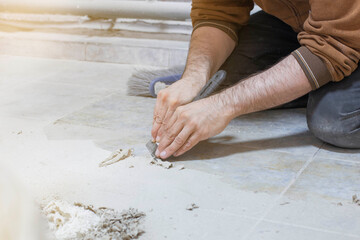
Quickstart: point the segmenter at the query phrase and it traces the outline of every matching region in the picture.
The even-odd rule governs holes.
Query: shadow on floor
[[[360,154],[360,149],[347,149],[341,148],[324,143],[317,139],[307,131],[303,132],[291,135],[273,138],[266,138],[257,140],[245,141],[240,141],[234,142],[235,137],[229,135],[212,138],[201,142],[188,152],[182,156],[176,158],[172,157],[168,160],[173,161],[180,161],[203,160],[208,160],[216,158],[220,158],[230,156],[238,153],[242,153],[254,151],[283,149],[287,149],[290,152],[289,148],[295,148],[303,146],[307,146],[320,147],[327,151],[346,154]]]
[[[305,131],[303,132],[286,136],[274,138],[266,138],[258,140],[234,142],[235,137],[228,135],[219,137],[215,137],[201,142],[188,152],[182,156],[176,158],[174,157],[168,160],[175,161],[180,161],[203,160],[208,160],[216,158],[220,158],[230,156],[234,154],[247,152],[264,150],[269,149],[281,149],[294,147],[305,146],[309,145],[309,143],[300,141],[305,137],[309,137],[309,131]],[[312,145],[319,148],[316,140]]]
[[[240,141],[234,142],[235,137],[228,135],[219,137],[215,137],[201,142],[187,153],[177,158],[173,157],[169,159],[172,161],[179,161],[202,160],[208,160],[216,158],[220,158],[230,156],[234,154],[254,151],[258,151],[272,149],[285,149],[294,147],[307,146],[313,146],[317,148],[324,144],[319,140],[315,139],[307,130],[303,132],[291,135],[273,138],[266,138],[258,140],[244,141],[238,142]],[[311,139],[310,143],[306,140]]]

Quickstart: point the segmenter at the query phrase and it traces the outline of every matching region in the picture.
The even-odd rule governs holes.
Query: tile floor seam
[[[304,225],[295,224],[278,221],[264,218],[263,221],[265,222],[277,224],[289,226],[311,230],[316,231],[327,233],[342,235],[344,236],[358,238],[360,237],[359,235],[350,234],[341,232],[333,231],[328,230],[324,229],[317,228]]]
[[[270,206],[265,212],[261,218],[259,219],[258,220],[248,232],[248,233],[243,236],[245,237],[242,237],[242,240],[247,240],[255,230],[260,223],[263,222],[266,217],[276,205],[277,203],[285,194],[296,181],[304,171],[310,164],[314,159],[318,153],[322,148],[324,145],[324,143],[322,143],[322,144],[312,156],[306,161],[302,167],[296,174],[289,183],[283,190]]]

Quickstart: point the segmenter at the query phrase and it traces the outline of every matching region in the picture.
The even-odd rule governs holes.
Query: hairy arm
[[[170,157],[171,155],[178,156],[189,150],[199,142],[220,133],[233,118],[245,114],[270,108],[289,102],[311,91],[311,86],[301,67],[293,56],[289,56],[271,68],[261,73],[251,77],[220,93],[204,99],[179,107],[175,112],[169,121],[166,127],[166,133],[159,143],[157,155],[164,159]]]
[[[261,73],[251,77],[228,89],[218,94],[211,97],[213,101],[227,109],[229,112],[228,114],[233,118],[245,114],[275,107],[284,104],[304,95],[311,91],[311,86],[307,78],[302,69],[294,57],[290,55],[279,63],[267,70]]]
[[[202,27],[195,30],[192,36],[190,46],[186,67],[182,78],[195,78],[192,80],[199,80],[202,82],[202,86],[204,86],[206,82],[220,67],[229,56],[233,50],[235,46],[235,42],[226,34],[222,31],[216,28],[210,27]]]

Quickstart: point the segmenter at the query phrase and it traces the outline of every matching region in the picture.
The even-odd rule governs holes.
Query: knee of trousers
[[[325,113],[322,111],[317,110],[311,106],[308,106],[307,113],[307,121],[308,127],[312,134],[321,140],[325,142],[338,147],[345,148],[360,149],[360,113],[339,114],[334,108],[332,113],[328,111]]]

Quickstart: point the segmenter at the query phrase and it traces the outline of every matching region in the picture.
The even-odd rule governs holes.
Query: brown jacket
[[[292,27],[298,33],[298,40],[302,46],[293,52],[292,54],[300,64],[314,90],[331,81],[339,81],[348,76],[357,68],[360,57],[360,0],[253,0],[210,0],[193,0],[191,14],[194,30],[203,26],[212,26],[220,29],[229,35],[233,40],[237,42],[238,32],[242,26],[246,24],[250,16],[250,12],[254,5],[254,1],[258,5],[266,12],[280,19]]]

